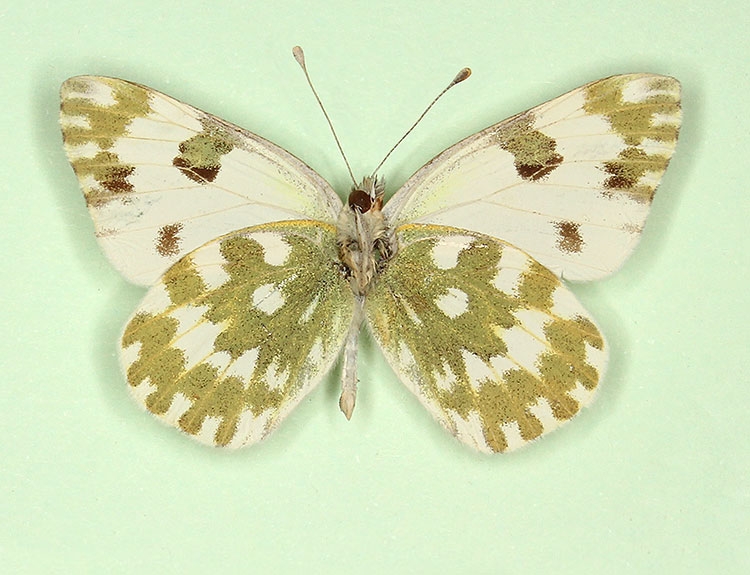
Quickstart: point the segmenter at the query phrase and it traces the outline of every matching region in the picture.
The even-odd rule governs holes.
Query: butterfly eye
[[[352,209],[357,208],[361,214],[369,211],[372,206],[372,199],[368,193],[360,189],[355,189],[349,194],[348,203]]]

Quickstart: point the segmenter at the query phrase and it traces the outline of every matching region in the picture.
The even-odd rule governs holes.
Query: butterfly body
[[[387,203],[382,179],[364,178],[342,203],[329,184],[297,158],[263,138],[149,88],[118,79],[84,76],[67,79],[61,90],[61,119],[65,148],[82,187],[103,251],[128,280],[150,288],[127,324],[120,343],[121,364],[133,396],[149,412],[204,444],[239,448],[265,438],[342,358],[341,410],[350,418],[356,400],[358,335],[366,325],[394,371],[435,419],[464,444],[489,454],[515,449],[562,425],[590,403],[606,367],[607,349],[601,331],[561,278],[583,281],[605,277],[619,268],[637,243],[657,185],[675,148],[680,121],[679,82],[664,76],[632,74],[598,80],[468,137],[424,164]]]
[[[342,208],[337,223],[337,240],[341,261],[346,269],[346,274],[350,279],[353,291],[356,295],[365,296],[371,283],[382,268],[394,254],[397,248],[393,231],[388,224],[382,211],[384,190],[384,180],[366,176],[358,186],[354,186],[347,201]]]

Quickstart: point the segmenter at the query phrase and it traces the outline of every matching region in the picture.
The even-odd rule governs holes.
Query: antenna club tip
[[[293,46],[292,53],[295,59],[301,67],[305,68],[304,52],[300,46]]]
[[[456,84],[461,82],[469,78],[471,74],[472,73],[470,68],[466,67],[461,69],[454,79],[452,84]]]

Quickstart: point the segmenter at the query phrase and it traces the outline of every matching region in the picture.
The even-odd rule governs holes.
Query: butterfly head
[[[351,210],[356,211],[361,214],[365,214],[371,210],[380,211],[383,203],[384,187],[384,180],[376,176],[368,176],[363,178],[360,184],[353,186],[348,198],[348,204]]]

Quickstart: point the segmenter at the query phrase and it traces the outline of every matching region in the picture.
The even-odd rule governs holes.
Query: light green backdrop
[[[2,299],[0,354],[0,570],[5,573],[413,573],[748,573],[748,295],[748,18],[745,3],[569,2],[203,2],[193,1],[97,3],[20,2],[0,13],[0,82]],[[344,191],[348,178],[318,109],[289,50],[295,43],[304,46],[311,70],[358,176],[370,170],[433,96],[463,66],[472,66],[475,75],[446,98],[386,165],[390,192],[433,155],[467,134],[595,78],[623,72],[646,71],[674,75],[684,83],[684,130],[639,250],[617,276],[576,290],[611,340],[611,367],[596,404],[567,428],[519,453],[491,458],[471,454],[436,425],[391,373],[369,340],[361,355],[361,395],[351,423],[337,411],[337,382],[329,379],[265,444],[230,454],[199,447],[141,413],[128,396],[115,358],[117,333],[143,292],[120,279],[99,252],[77,184],[62,152],[57,124],[58,86],[68,76],[85,73],[118,76],[155,87],[253,130],[292,151]]]

